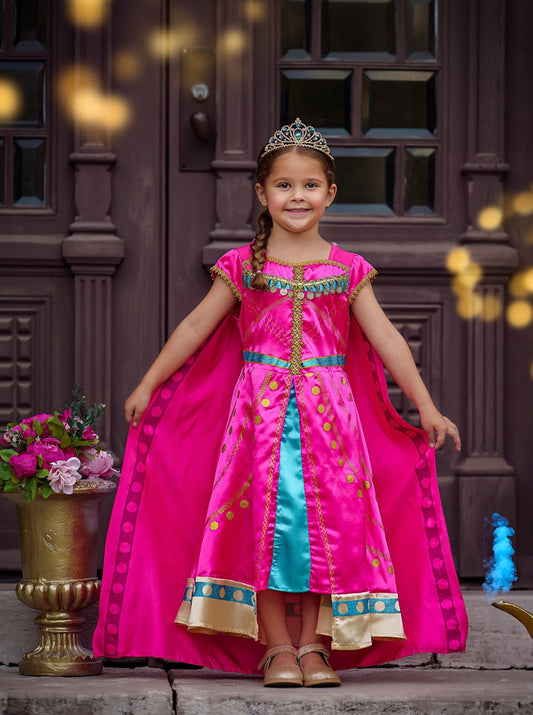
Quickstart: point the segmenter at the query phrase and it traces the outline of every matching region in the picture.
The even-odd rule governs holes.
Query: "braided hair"
[[[262,272],[266,259],[267,245],[273,226],[272,218],[267,208],[263,208],[258,218],[258,225],[259,229],[252,244],[252,267],[253,273],[251,281],[251,288],[268,290],[268,283]],[[328,187],[334,183],[334,164],[332,158],[325,154],[312,148],[296,146],[273,150],[258,158],[256,177],[259,184],[263,186],[272,169],[275,160],[284,153],[293,152],[310,156],[318,160],[321,164],[327,179]]]

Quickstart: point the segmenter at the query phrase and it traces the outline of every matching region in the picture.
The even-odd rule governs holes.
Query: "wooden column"
[[[255,162],[253,147],[253,54],[251,45],[253,36],[252,20],[244,13],[244,4],[226,0],[218,2],[217,27],[218,44],[217,53],[217,82],[218,96],[216,125],[218,129],[216,159],[211,163],[216,175],[216,225],[210,235],[211,243],[204,248],[203,258],[206,265],[212,265],[220,255],[221,247],[226,249],[235,244],[250,241],[254,235],[251,224]]]
[[[117,237],[110,215],[112,200],[111,171],[116,158],[111,149],[111,136],[104,127],[93,125],[89,127],[77,124],[75,128],[75,150],[70,157],[75,169],[75,202],[78,213],[70,227],[71,233],[63,242],[63,255],[70,267],[75,278],[75,380],[83,389],[89,402],[104,402],[106,406],[99,432],[106,445],[110,447],[112,308],[111,282],[113,273],[124,256],[123,241]],[[110,18],[100,28],[87,31],[76,28],[75,44],[76,68],[79,80],[84,67],[89,67],[99,79],[102,91],[110,91],[110,76],[108,64],[110,57]]]
[[[470,224],[461,238],[483,270],[483,278],[477,290],[479,297],[493,296],[503,303],[505,285],[517,264],[516,251],[508,245],[508,236],[503,226],[488,231],[478,224],[479,213],[487,206],[503,206],[502,182],[509,168],[504,159],[504,70],[505,0],[469,0],[469,75],[468,158],[462,169],[467,182]],[[461,541],[460,571],[462,576],[483,576],[483,520],[497,510],[513,521],[515,508],[514,471],[504,458],[503,429],[504,407],[504,310],[495,320],[470,319],[466,327],[466,374],[465,397],[467,420],[464,452],[465,458],[458,468]]]

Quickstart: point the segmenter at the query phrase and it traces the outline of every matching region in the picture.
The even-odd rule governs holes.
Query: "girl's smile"
[[[270,173],[263,185],[257,183],[256,190],[261,204],[268,208],[273,222],[273,230],[291,234],[305,234],[308,238],[318,234],[318,222],[336,195],[336,185],[328,186],[327,178],[319,161],[313,157],[293,151],[280,156],[275,160]]]

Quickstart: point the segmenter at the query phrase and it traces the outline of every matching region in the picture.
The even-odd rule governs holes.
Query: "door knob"
[[[196,112],[190,116],[190,121],[191,125],[196,135],[201,141],[208,142],[210,141],[212,134],[212,129],[209,117],[203,112]]]

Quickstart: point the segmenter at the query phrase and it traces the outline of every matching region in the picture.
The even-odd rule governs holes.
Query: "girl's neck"
[[[274,230],[269,238],[266,251],[267,255],[273,257],[291,262],[304,262],[310,260],[325,260],[329,258],[331,248],[330,244],[317,234],[314,236],[304,236],[300,234],[295,234],[294,236],[284,235],[277,235]]]

